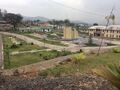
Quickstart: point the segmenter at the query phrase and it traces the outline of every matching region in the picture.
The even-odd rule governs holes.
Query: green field
[[[66,52],[61,52],[53,50],[51,51],[42,51],[35,53],[22,54],[16,55],[10,55],[9,59],[10,61],[9,63],[6,54],[5,57],[5,69],[14,68],[22,66],[31,64],[46,60],[52,59],[58,57],[68,55],[72,53],[65,51]]]
[[[61,65],[59,65],[54,68],[48,69],[39,73],[41,74],[39,75],[44,76],[56,76],[73,74],[78,73],[91,73],[91,70],[95,68],[103,66],[103,65],[116,64],[120,63],[120,53],[119,53],[107,52],[109,53],[102,54],[99,56],[93,55],[95,54],[87,55],[85,59],[80,61],[80,62],[76,64],[72,62],[67,62]]]
[[[22,45],[17,44],[19,45],[12,47],[10,47],[14,44],[13,43],[10,37],[10,36],[3,36],[4,50],[4,63],[5,69],[14,68],[22,66],[31,64],[39,62],[45,60],[47,60],[62,56],[67,55],[72,53],[65,51],[61,52],[54,50],[50,51],[46,51],[43,49],[45,49],[44,47],[40,47],[36,45],[32,44],[28,44],[25,42],[14,37],[15,39],[16,40],[22,43]],[[19,52],[26,51],[30,51],[32,50],[43,50],[41,51],[32,53],[28,53],[22,54],[11,55],[12,52],[21,51]]]
[[[45,49],[42,47],[40,47],[36,45],[33,45],[29,43],[27,43],[21,40],[16,38],[16,40],[20,42],[22,45],[17,45],[17,47],[16,48],[12,48],[10,47],[14,44],[13,43],[9,37],[11,36],[3,36],[4,48],[7,46],[8,46],[11,52],[16,51],[24,51],[37,50]]]
[[[41,50],[45,48],[41,47],[40,47],[36,45],[29,44],[21,40],[14,37],[11,38],[14,38],[22,44],[23,45],[19,45],[19,44],[14,47],[15,48],[12,47],[13,43],[10,37],[12,36],[3,36],[4,50],[4,61],[6,62],[4,62],[6,70],[8,68],[18,67],[24,65],[33,63],[38,62],[40,61],[39,57],[40,58],[38,55],[34,56],[34,54],[25,54],[15,55],[11,55],[12,52],[20,51],[20,52],[24,51],[37,50]]]

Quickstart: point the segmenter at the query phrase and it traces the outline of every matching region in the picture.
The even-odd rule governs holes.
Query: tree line
[[[0,8],[0,21],[5,21],[10,24],[13,25],[13,29],[16,30],[17,30],[18,25],[22,22],[23,16],[19,14],[12,13],[8,13],[5,9],[3,12]]]

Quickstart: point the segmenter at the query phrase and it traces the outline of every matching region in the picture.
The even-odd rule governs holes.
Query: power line
[[[100,51],[102,47],[102,45],[104,38],[102,37],[100,45],[98,51],[97,55],[99,55]],[[107,30],[107,28],[110,22],[110,20],[108,18],[105,30]],[[112,15],[115,8],[116,7],[113,7],[110,13],[109,17]]]
[[[95,13],[96,12],[84,11],[77,8],[72,7],[61,3],[57,2],[53,0],[51,0],[52,2],[60,6],[74,10],[85,13],[93,15],[97,15],[98,17],[98,15],[103,17],[104,16],[106,15]]]

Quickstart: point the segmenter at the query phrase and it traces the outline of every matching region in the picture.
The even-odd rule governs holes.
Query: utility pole
[[[99,56],[101,48],[102,48],[103,40],[104,40],[103,35],[101,41],[97,54],[97,56]],[[105,31],[106,29],[107,31],[107,28],[109,24],[110,21],[108,17],[108,19],[106,25]],[[111,17],[112,13],[113,15],[114,8],[115,7],[113,7],[110,13],[109,17]]]

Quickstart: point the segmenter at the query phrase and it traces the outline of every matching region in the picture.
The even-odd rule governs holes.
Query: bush
[[[72,60],[73,62],[78,63],[82,60],[86,58],[84,57],[86,57],[84,53],[79,53],[81,54],[77,54],[73,55]]]
[[[115,53],[120,53],[120,48],[114,48],[111,50]]]
[[[120,66],[118,65],[109,65],[109,66],[98,68],[100,69],[94,69],[93,72],[100,76],[101,76],[106,79],[110,81],[111,81],[111,83],[120,89]]]
[[[18,45],[14,44],[12,44],[10,48],[13,49],[18,48]]]
[[[61,53],[61,56],[65,56],[71,54],[71,53],[72,52],[63,50]]]
[[[65,68],[57,66],[56,67],[56,68],[49,69],[41,71],[39,74],[41,76],[45,76],[45,77],[49,75],[52,76],[57,77],[61,76],[62,73],[65,72]]]
[[[44,77],[48,76],[48,72],[46,71],[42,71],[38,74],[41,76],[45,76]]]
[[[34,45],[33,41],[31,44],[32,45]]]
[[[21,46],[24,44],[22,43],[18,44]]]

